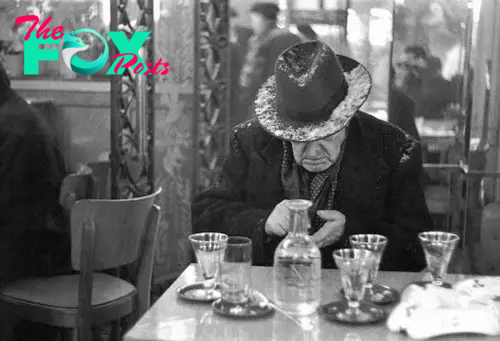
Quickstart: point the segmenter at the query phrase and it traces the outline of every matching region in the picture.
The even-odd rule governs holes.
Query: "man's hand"
[[[338,211],[334,210],[319,210],[317,212],[318,216],[327,221],[311,238],[317,245],[320,248],[330,245],[334,243],[341,238],[344,232],[346,219],[344,215]]]
[[[265,232],[270,235],[282,236],[286,235],[289,231],[290,227],[290,214],[287,202],[290,200],[283,200],[276,206],[268,218],[265,225]]]

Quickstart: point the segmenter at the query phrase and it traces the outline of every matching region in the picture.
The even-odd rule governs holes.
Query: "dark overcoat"
[[[348,236],[361,233],[377,233],[387,236],[389,240],[381,265],[381,270],[420,271],[425,267],[425,260],[417,236],[419,232],[434,229],[425,201],[422,180],[422,169],[421,152],[418,142],[398,128],[359,111],[349,124],[345,153],[341,163],[334,203],[334,208],[346,216],[345,232],[342,238],[332,245],[322,248],[323,268],[335,268],[332,253],[335,249],[348,247]],[[249,237],[253,242],[253,265],[271,266],[274,252],[282,238],[266,235],[264,227],[266,220],[277,204],[286,199],[280,176],[283,153],[283,142],[265,132],[254,119],[236,127],[232,137],[230,151],[223,165],[222,171],[216,185],[195,197],[192,207],[193,231],[198,232],[210,231]]]
[[[0,284],[22,278],[37,276],[48,276],[57,273],[59,268],[69,268],[69,234],[67,230],[67,221],[62,208],[59,204],[59,191],[66,172],[64,162],[55,134],[43,116],[10,88],[10,83],[0,65],[0,260]]]

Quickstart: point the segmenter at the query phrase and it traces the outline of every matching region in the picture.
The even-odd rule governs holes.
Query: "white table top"
[[[176,298],[176,291],[180,286],[200,280],[199,273],[195,265],[190,265],[177,280],[162,296],[154,305],[125,336],[124,341],[146,341],[167,340],[171,341],[214,340],[264,340],[289,341],[302,340],[312,341],[327,340],[350,341],[373,341],[377,340],[392,341],[410,340],[405,335],[389,332],[384,322],[371,325],[356,326],[344,325],[330,322],[321,317],[316,317],[313,331],[306,332],[295,323],[278,312],[269,318],[257,320],[236,320],[214,315],[209,304],[197,304],[183,301]],[[338,270],[323,270],[322,277],[322,302],[329,302],[339,299],[340,280]],[[378,278],[379,282],[401,290],[408,284],[422,279],[422,273],[392,272],[380,272]],[[272,267],[252,267],[252,280],[253,288],[272,298]],[[432,340],[452,340],[456,341],[475,340],[500,340],[500,337],[468,336],[453,336],[441,337]],[[454,282],[466,277],[461,275],[449,275],[447,281]]]

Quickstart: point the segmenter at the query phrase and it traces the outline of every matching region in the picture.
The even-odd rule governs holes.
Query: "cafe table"
[[[242,320],[223,317],[212,312],[210,304],[191,303],[177,298],[176,290],[183,285],[202,280],[197,265],[192,263],[151,308],[125,336],[123,341],[155,341],[159,340],[178,341],[240,340],[311,341],[329,340],[342,341],[374,341],[379,340],[390,341],[411,340],[403,334],[389,332],[384,322],[368,325],[351,325],[341,324],[329,321],[320,316],[315,316],[309,321],[314,326],[308,331],[300,327],[299,323],[288,318],[278,311],[268,318],[252,320]],[[339,270],[322,270],[322,290],[321,294],[322,304],[340,299],[339,291],[341,287]],[[408,284],[422,279],[422,273],[400,272],[379,272],[378,282],[391,286],[401,291]],[[252,267],[252,288],[272,298],[272,267]],[[500,337],[494,337],[463,335],[442,336],[432,340],[452,340],[456,341],[469,340],[500,340]],[[448,275],[446,280],[452,283],[467,277],[462,275]]]

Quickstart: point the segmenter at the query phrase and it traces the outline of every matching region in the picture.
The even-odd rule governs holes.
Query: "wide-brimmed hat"
[[[363,104],[369,95],[372,83],[370,74],[365,67],[353,59],[336,54],[324,43],[317,41],[311,41],[292,46],[283,52],[278,58],[275,65],[275,74],[264,83],[258,92],[255,102],[255,112],[260,125],[273,136],[284,140],[300,142],[315,141],[337,133],[345,127]]]

